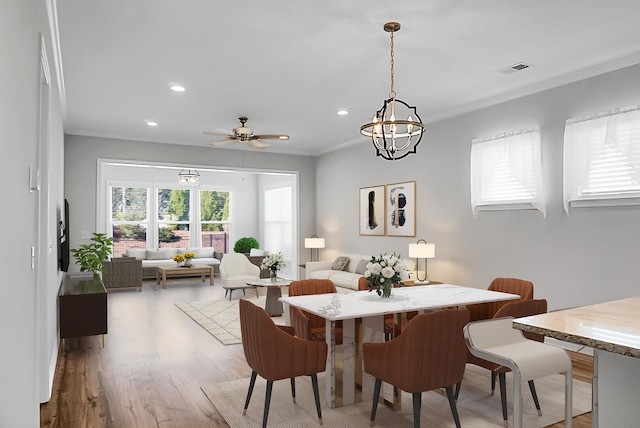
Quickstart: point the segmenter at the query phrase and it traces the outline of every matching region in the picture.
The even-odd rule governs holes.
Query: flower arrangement
[[[273,253],[266,256],[261,263],[261,269],[268,269],[271,271],[271,275],[274,276],[283,268],[286,267],[286,263],[284,261],[282,253],[278,252],[279,253]]]
[[[184,262],[185,258],[183,254],[176,254],[172,259],[178,263]]]
[[[376,290],[377,294],[383,297],[390,297],[393,284],[397,284],[398,286],[402,286],[404,281],[409,279],[409,274],[406,265],[401,257],[394,252],[392,255],[383,254],[378,257],[372,257],[370,262],[366,265],[366,270],[364,274],[368,281],[367,286],[370,291]]]

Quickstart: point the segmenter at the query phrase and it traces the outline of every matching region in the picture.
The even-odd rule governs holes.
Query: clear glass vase
[[[270,278],[271,282],[277,282],[277,271],[273,270],[271,271],[270,272]]]

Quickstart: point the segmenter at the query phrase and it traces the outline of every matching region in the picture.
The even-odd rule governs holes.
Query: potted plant
[[[244,237],[237,240],[234,246],[234,252],[248,254],[252,248],[259,249],[260,246],[258,241],[252,237]]]
[[[94,233],[91,239],[92,244],[82,244],[79,248],[70,250],[76,259],[75,263],[79,265],[82,272],[89,271],[93,272],[94,275],[104,271],[103,260],[107,260],[112,253],[113,237],[107,237],[106,234]]]

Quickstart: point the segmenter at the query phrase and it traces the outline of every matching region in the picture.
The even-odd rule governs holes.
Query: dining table
[[[279,298],[288,313],[288,305],[325,318],[326,339],[328,351],[325,380],[325,397],[327,405],[332,408],[367,400],[373,398],[374,377],[365,372],[362,354],[362,344],[369,342],[381,342],[385,340],[384,327],[384,316],[393,315],[402,332],[407,324],[407,313],[414,311],[422,313],[449,308],[463,308],[467,305],[488,302],[516,300],[521,298],[517,295],[445,283],[441,284],[394,288],[391,297],[384,298],[374,292],[365,290],[349,293],[334,293],[317,295],[287,296]],[[383,384],[381,395],[385,404],[395,409],[400,409],[400,392],[389,385]],[[342,331],[342,342],[337,341],[336,329],[340,323]]]

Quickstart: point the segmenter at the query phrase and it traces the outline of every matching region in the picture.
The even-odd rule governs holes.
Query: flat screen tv
[[[69,266],[70,260],[69,237],[69,203],[65,198],[64,205],[63,219],[59,223],[59,232],[58,230],[59,238],[58,245],[59,267],[61,271],[67,272]]]

